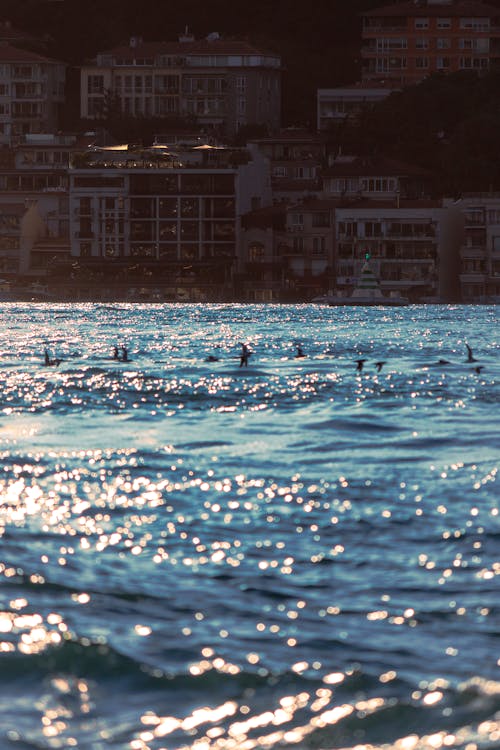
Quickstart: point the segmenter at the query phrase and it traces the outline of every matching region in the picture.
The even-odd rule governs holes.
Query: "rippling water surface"
[[[299,306],[191,305],[3,305],[0,338],[1,395],[0,412],[0,748],[252,750],[256,748],[392,748],[396,750],[500,748],[500,575],[499,462],[500,342],[497,307],[413,307],[395,310]],[[238,368],[241,341],[248,342],[253,353],[248,368]],[[114,345],[128,345],[130,363],[112,361]],[[43,347],[63,360],[59,367],[43,367]],[[466,342],[472,346],[477,362],[467,363]],[[294,357],[300,343],[307,357]],[[359,373],[354,362],[367,360]]]

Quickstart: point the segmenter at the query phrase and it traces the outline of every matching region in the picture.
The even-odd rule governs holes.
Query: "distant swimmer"
[[[375,363],[375,366],[377,370],[377,372],[379,372],[381,371],[383,366],[385,363],[385,361],[380,361]]]
[[[62,360],[58,358],[51,358],[49,354],[48,348],[44,348],[44,365],[47,366],[58,366]]]
[[[356,370],[358,372],[362,372],[364,364],[366,361],[366,359],[359,359],[357,360],[356,361],[357,365]]]
[[[297,349],[296,358],[302,358],[306,356],[302,349],[300,345],[297,345]]]
[[[242,349],[240,356],[240,367],[247,366],[248,366],[248,360],[251,353],[246,344],[240,342]]]
[[[465,345],[467,349],[468,355],[466,362],[470,363],[478,361],[473,357],[473,353],[471,347],[466,343]]]

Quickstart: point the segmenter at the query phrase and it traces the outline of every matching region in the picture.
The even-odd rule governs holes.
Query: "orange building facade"
[[[500,64],[500,9],[478,1],[462,0],[413,0],[407,2],[384,6],[364,13],[362,17],[362,82],[366,84],[373,82],[383,83],[387,86],[401,87],[417,83],[429,75],[436,72],[449,73],[463,70],[486,71]]]

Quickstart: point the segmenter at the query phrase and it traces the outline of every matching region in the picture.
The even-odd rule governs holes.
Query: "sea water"
[[[497,307],[427,306],[394,309],[303,306],[195,305],[3,304],[0,337],[1,396],[0,411],[0,748],[253,750],[259,748],[464,748],[500,748],[500,572],[499,463],[500,342]],[[238,367],[242,341],[253,351],[247,367]],[[129,362],[112,359],[114,345],[128,347]],[[44,366],[43,348],[62,360],[59,366]],[[477,362],[467,362],[467,342]],[[295,358],[298,345],[307,356]]]

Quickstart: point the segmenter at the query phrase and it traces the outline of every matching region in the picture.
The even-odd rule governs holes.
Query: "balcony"
[[[401,22],[397,25],[389,25],[381,24],[366,26],[363,27],[362,31],[362,35],[363,39],[369,39],[373,35],[380,36],[380,34],[393,33],[406,34],[408,30],[407,23]]]
[[[462,246],[460,249],[460,259],[486,259],[486,249],[484,246],[476,245],[477,246],[471,245],[473,246]],[[500,257],[500,249],[498,253]]]
[[[466,272],[460,274],[459,278],[461,284],[466,283],[480,284],[484,284],[486,280],[487,276],[484,272]]]

